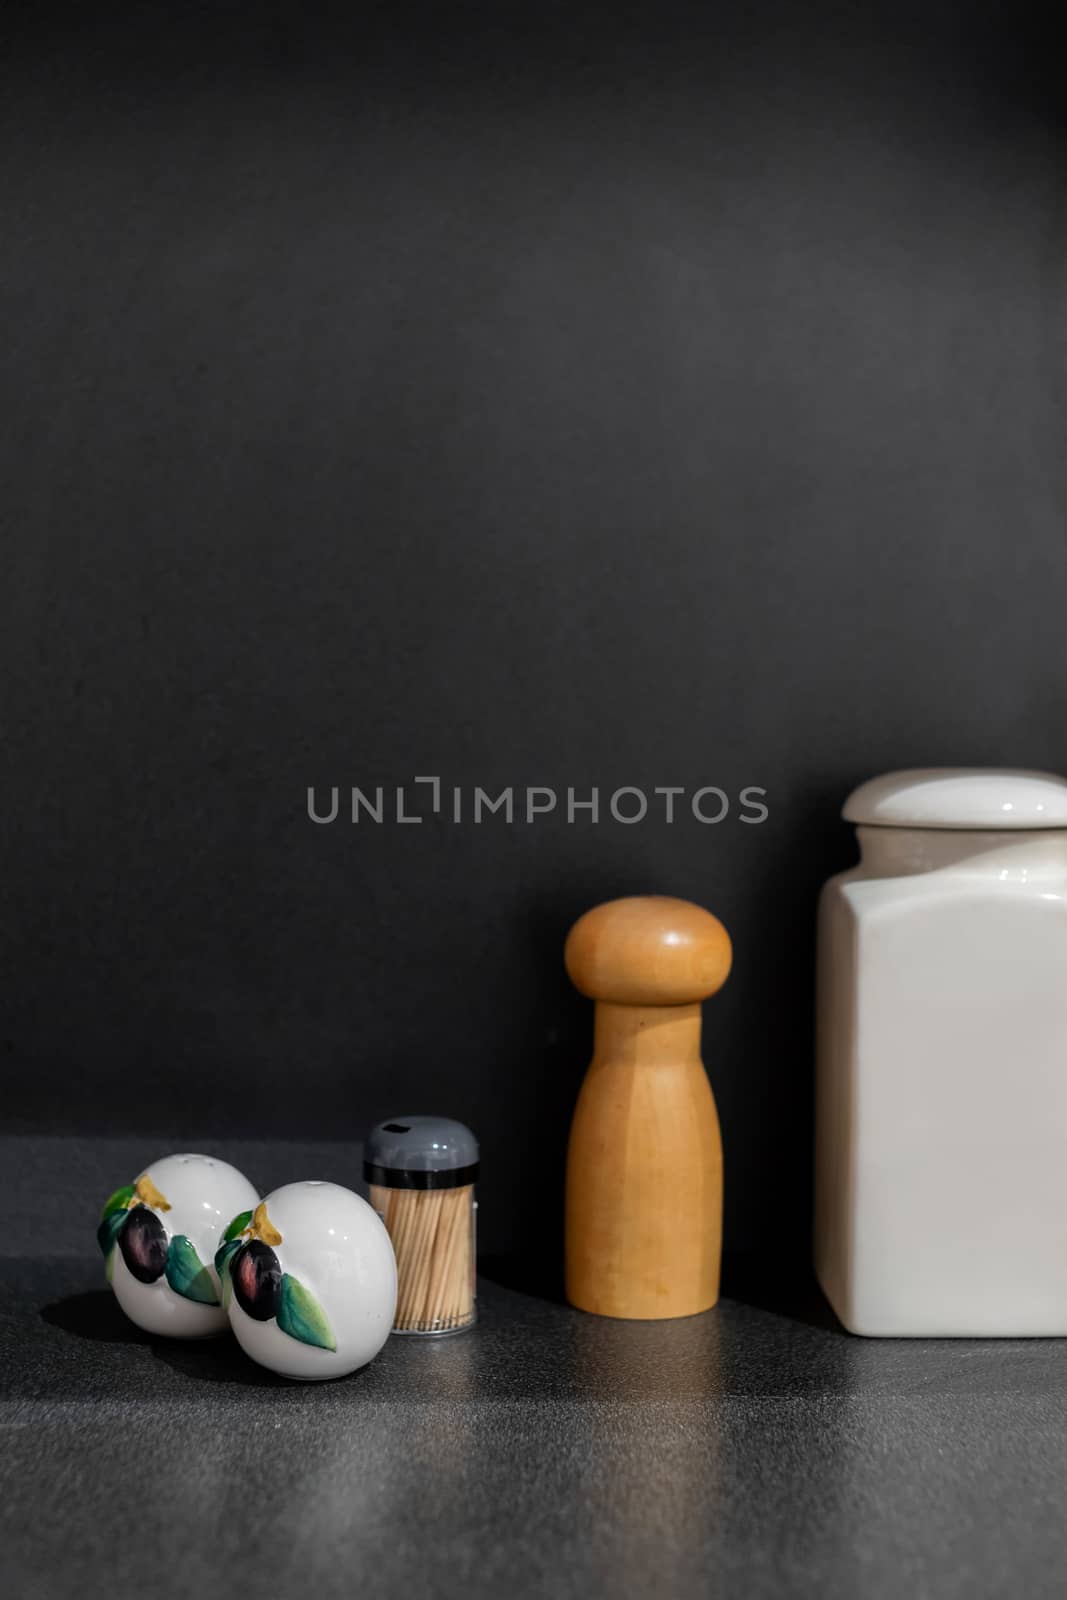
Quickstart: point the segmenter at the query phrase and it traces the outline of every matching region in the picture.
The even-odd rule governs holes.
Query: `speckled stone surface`
[[[8,1237],[24,1247],[0,1262],[0,1592],[26,1600],[137,1594],[147,1600],[184,1596],[444,1597],[736,1596],[777,1597],[1063,1597],[1067,1580],[1067,1342],[897,1342],[856,1340],[840,1332],[811,1293],[774,1294],[765,1277],[733,1271],[732,1295],[706,1316],[665,1324],[624,1324],[587,1317],[553,1301],[482,1279],[478,1329],[441,1342],[392,1339],[369,1369],[332,1385],[297,1386],[250,1365],[230,1339],[196,1345],[152,1341],[125,1321],[104,1284],[91,1236],[65,1237],[45,1185],[38,1205],[7,1210]],[[16,1140],[4,1146],[13,1194],[19,1170],[43,1170],[50,1153]],[[36,1228],[52,1250],[33,1248]]]

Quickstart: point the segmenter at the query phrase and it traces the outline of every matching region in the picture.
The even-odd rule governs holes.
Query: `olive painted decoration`
[[[254,1187],[236,1169],[214,1158],[189,1154],[172,1156],[155,1162],[132,1183],[115,1190],[105,1204],[96,1237],[105,1258],[107,1277],[124,1312],[146,1332],[181,1337],[200,1337],[224,1332],[227,1324],[212,1256],[221,1229],[235,1202],[246,1207],[259,1203]]]
[[[238,1215],[227,1229],[214,1261],[223,1287],[223,1304],[228,1308],[232,1298],[246,1315],[258,1323],[276,1320],[280,1329],[295,1340],[333,1352],[337,1350],[336,1339],[324,1312],[310,1292],[296,1279],[283,1271],[274,1247],[282,1244],[282,1237],[268,1217],[266,1202],[261,1202],[254,1213]]]
[[[125,1223],[118,1235],[118,1244],[128,1269],[139,1282],[147,1284],[153,1283],[163,1275],[167,1265],[169,1246],[165,1228],[156,1214],[145,1206],[139,1204],[127,1211]]]
[[[250,1239],[236,1252],[229,1266],[235,1296],[238,1303],[248,1315],[258,1321],[267,1321],[276,1316],[279,1308],[282,1273],[276,1254],[269,1246],[256,1239]]]

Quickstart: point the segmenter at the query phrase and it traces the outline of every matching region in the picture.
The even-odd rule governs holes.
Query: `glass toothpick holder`
[[[364,1176],[369,1187],[369,1201],[382,1219],[393,1242],[398,1272],[398,1302],[393,1331],[400,1334],[439,1335],[463,1331],[476,1321],[476,1184],[480,1151],[472,1131],[460,1122],[431,1115],[391,1119],[374,1127],[364,1149]]]

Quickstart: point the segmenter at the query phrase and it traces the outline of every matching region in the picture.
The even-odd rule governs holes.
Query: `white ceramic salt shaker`
[[[133,1182],[118,1189],[106,1201],[96,1235],[106,1260],[107,1275],[121,1307],[130,1319],[149,1333],[181,1338],[198,1338],[225,1332],[228,1321],[221,1305],[220,1283],[213,1261],[223,1229],[236,1210],[251,1210],[258,1202],[258,1192],[239,1170],[213,1156],[180,1152],[152,1162]]]
[[[908,1336],[1067,1336],[1067,781],[1037,772],[937,769],[894,773],[865,784],[849,797],[843,816],[857,825],[861,862],[827,883],[820,906],[816,1127],[815,1262],[821,1285],[845,1327],[858,1334]]]
[[[326,1182],[295,1182],[274,1191],[251,1212],[236,1216],[227,1228],[214,1261],[222,1281],[224,1305],[239,1344],[254,1361],[286,1377],[308,1380],[338,1378],[368,1363],[378,1352],[391,1332],[397,1300],[397,1273],[393,1245],[382,1221],[366,1201],[342,1186]]]

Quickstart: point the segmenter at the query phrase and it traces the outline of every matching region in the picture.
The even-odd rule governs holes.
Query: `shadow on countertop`
[[[845,1332],[819,1288],[812,1271],[792,1259],[773,1262],[743,1253],[727,1253],[723,1259],[721,1298],[835,1335]],[[537,1257],[510,1255],[482,1256],[479,1260],[480,1276],[506,1289],[566,1307],[562,1263],[557,1255]]]
[[[735,1398],[1022,1395],[1067,1394],[1067,1340],[870,1340],[842,1332],[812,1283],[799,1276],[764,1277],[755,1263],[729,1261],[721,1303],[706,1314],[663,1322],[627,1322],[593,1316],[483,1275],[479,1281],[479,1322],[470,1332],[443,1339],[390,1339],[371,1365],[346,1378],[321,1385],[295,1383],[254,1366],[231,1337],[185,1342],[149,1337],[128,1323],[90,1260],[0,1261],[0,1390],[8,1401],[24,1407],[91,1404],[120,1411],[137,1404],[256,1408],[261,1400],[288,1408],[358,1409],[366,1404],[654,1403],[716,1405]]]
[[[280,1388],[288,1386],[289,1381],[251,1362],[245,1357],[234,1339],[223,1334],[216,1338],[184,1341],[155,1337],[138,1328],[126,1318],[112,1293],[105,1288],[73,1294],[46,1304],[40,1310],[40,1320],[66,1334],[91,1343],[108,1345],[124,1350],[143,1349],[172,1369],[198,1382],[237,1384],[255,1387]]]

